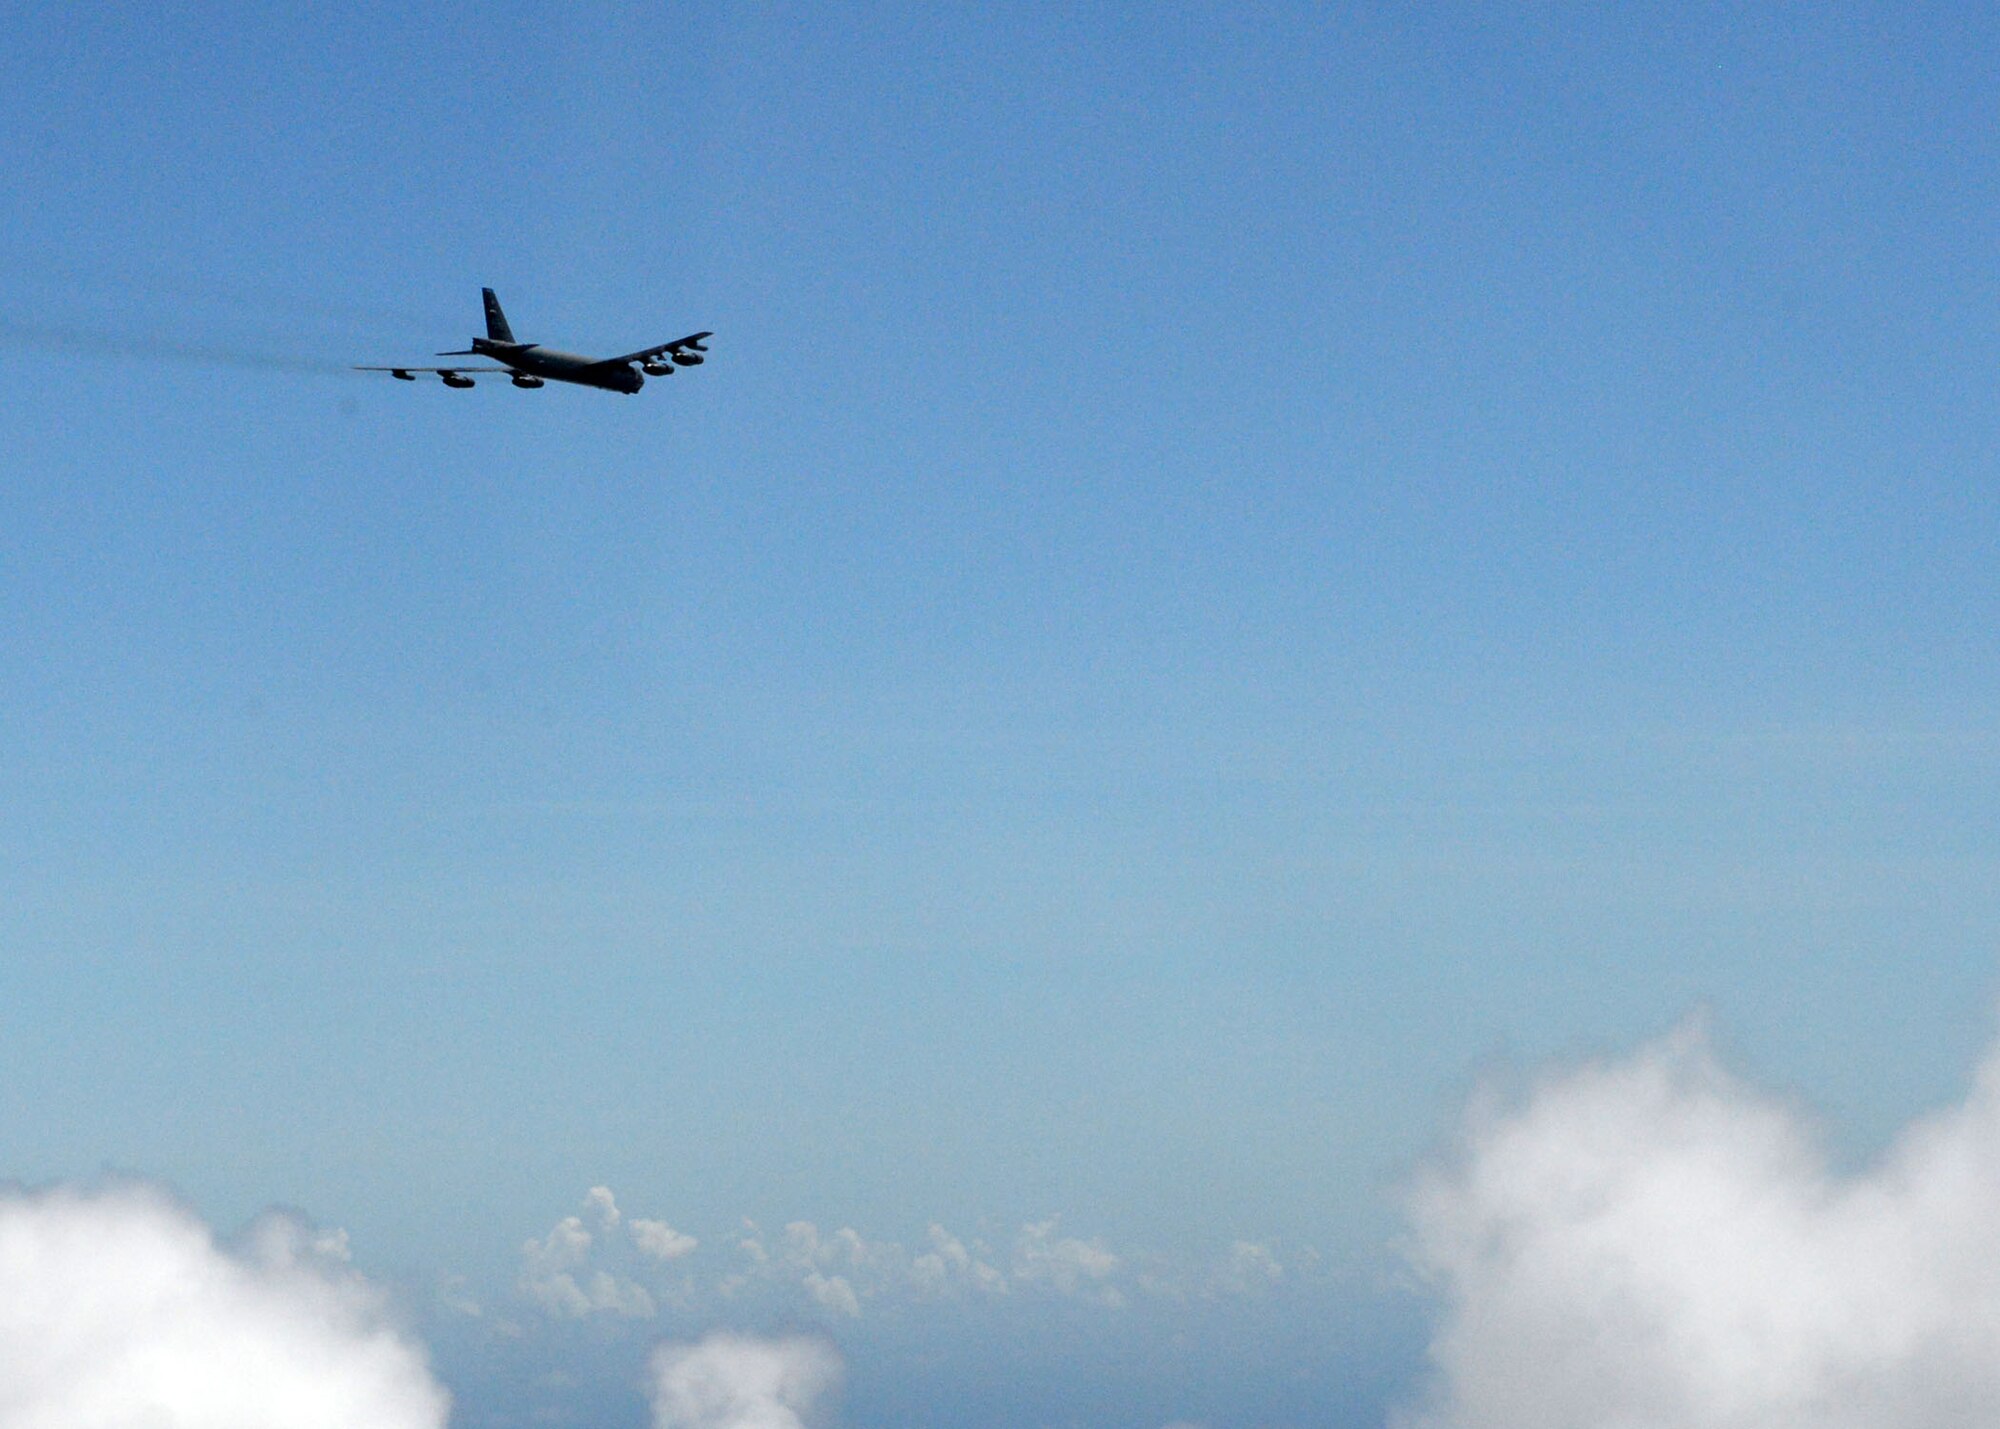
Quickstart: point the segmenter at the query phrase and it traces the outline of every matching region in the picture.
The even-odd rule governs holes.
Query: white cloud
[[[860,1303],[851,1283],[840,1275],[827,1276],[815,1271],[807,1275],[802,1282],[813,1299],[823,1307],[845,1316],[858,1317],[861,1312]]]
[[[544,1240],[529,1239],[522,1245],[522,1268],[519,1284],[524,1295],[550,1313],[578,1317],[588,1314],[591,1308],[573,1273],[586,1262],[592,1238],[577,1217],[568,1217],[558,1223]]]
[[[990,1253],[984,1245],[976,1242],[970,1247],[939,1224],[933,1223],[927,1228],[931,1249],[913,1258],[910,1267],[912,1286],[920,1294],[931,1296],[942,1295],[961,1285],[984,1294],[1003,1295],[1008,1291],[1006,1276],[984,1258]]]
[[[522,1246],[522,1269],[518,1284],[522,1294],[546,1312],[560,1317],[577,1318],[603,1313],[630,1318],[651,1318],[658,1310],[650,1292],[635,1282],[601,1269],[591,1270],[588,1264],[595,1238],[577,1216],[563,1218],[543,1240],[530,1239]],[[585,1205],[604,1224],[616,1226],[617,1210],[605,1188],[594,1188]]]
[[[1124,1307],[1126,1262],[1098,1240],[1061,1235],[1056,1218],[1024,1225],[1011,1243],[1006,1272],[996,1266],[992,1250],[980,1241],[966,1243],[935,1222],[928,1227],[929,1248],[915,1255],[895,1241],[869,1241],[851,1227],[824,1234],[810,1221],[793,1221],[770,1240],[752,1224],[736,1245],[743,1258],[737,1270],[714,1282],[719,1295],[738,1298],[757,1286],[796,1288],[820,1308],[851,1317],[876,1300],[903,1298],[934,1301],[966,1296],[1006,1296],[1019,1287],[1048,1295],[1082,1299],[1111,1308]],[[1244,1242],[1233,1252],[1236,1273],[1266,1282],[1279,1272],[1267,1249]]]
[[[1013,1247],[1013,1274],[1018,1282],[1043,1284],[1065,1295],[1080,1296],[1114,1307],[1124,1305],[1124,1295],[1108,1281],[1119,1269],[1120,1259],[1099,1241],[1059,1236],[1057,1219],[1024,1225]]]
[[[613,1193],[607,1186],[594,1186],[586,1193],[585,1210],[605,1229],[617,1229],[622,1218]]]
[[[1218,1289],[1224,1294],[1249,1295],[1279,1282],[1284,1278],[1284,1268],[1274,1252],[1267,1245],[1241,1240],[1233,1241],[1216,1279]]]
[[[1937,1429],[2000,1424],[2000,1056],[1988,1061],[1963,1103],[1912,1125],[1878,1163],[1857,1175],[1836,1175],[1797,1109],[1745,1085],[1720,1067],[1700,1029],[1691,1027],[1627,1059],[1551,1075],[1516,1106],[1475,1106],[1457,1160],[1424,1178],[1412,1196],[1413,1258],[1444,1294],[1444,1317],[1431,1349],[1438,1376],[1429,1403],[1400,1420],[1407,1429]]]
[[[298,1215],[273,1209],[259,1217],[244,1235],[246,1249],[257,1262],[276,1269],[315,1268],[337,1274],[351,1265],[352,1256],[347,1232],[340,1228],[327,1229],[315,1227]]]
[[[99,1191],[0,1192],[0,1424],[12,1429],[267,1429],[276,1424],[291,1429],[443,1429],[448,1397],[429,1375],[422,1350],[388,1325],[380,1295],[345,1265],[345,1237],[315,1232],[293,1217],[266,1216],[236,1254],[220,1249],[206,1226],[157,1191],[131,1186]]]
[[[652,1317],[664,1306],[694,1312],[705,1302],[787,1304],[791,1311],[853,1317],[880,1303],[973,1301],[1015,1295],[1078,1299],[1113,1309],[1125,1307],[1129,1295],[1177,1300],[1258,1294],[1285,1278],[1287,1272],[1270,1245],[1241,1239],[1204,1263],[1180,1267],[1156,1257],[1128,1260],[1097,1239],[1063,1234],[1056,1218],[1026,1224],[998,1251],[980,1239],[962,1239],[938,1223],[927,1225],[925,1243],[915,1252],[894,1240],[871,1240],[849,1225],[824,1232],[812,1221],[794,1219],[773,1233],[746,1219],[740,1231],[697,1258],[702,1242],[664,1222],[625,1215],[608,1187],[591,1189],[580,1214],[563,1218],[544,1237],[524,1243],[519,1288],[524,1296],[554,1316],[580,1318],[598,1314]]]
[[[656,1303],[649,1292],[635,1282],[599,1269],[590,1275],[586,1291],[590,1309],[630,1318],[650,1318],[657,1313]]]
[[[1224,1253],[1194,1263],[1150,1256],[1119,1267],[1125,1281],[1146,1297],[1178,1303],[1202,1300],[1246,1299],[1262,1295],[1285,1280],[1289,1272],[1275,1249],[1268,1244],[1239,1239],[1231,1242]],[[1314,1255],[1309,1250],[1291,1253],[1296,1261],[1310,1266]]]
[[[816,1226],[812,1222],[796,1221],[787,1224],[784,1229],[781,1248],[786,1258],[795,1263],[805,1265],[817,1264],[820,1254],[820,1237]]]
[[[668,1261],[680,1258],[694,1251],[700,1245],[696,1238],[677,1231],[665,1221],[634,1218],[629,1225],[629,1231],[634,1242],[642,1253],[656,1260]]]
[[[775,1249],[768,1249],[754,1235],[740,1244],[751,1264],[748,1273],[725,1281],[725,1293],[752,1277],[794,1282],[820,1307],[845,1317],[859,1316],[864,1299],[905,1289],[911,1282],[910,1261],[902,1246],[893,1242],[869,1242],[849,1226],[824,1236],[811,1221],[788,1222]]]
[[[553,1271],[573,1270],[584,1265],[594,1238],[577,1217],[571,1216],[559,1221],[544,1240],[538,1241],[531,1239],[523,1245],[523,1254],[533,1267]]]
[[[901,1248],[891,1243],[878,1243],[872,1246],[852,1227],[844,1227],[824,1237],[814,1224],[805,1220],[787,1223],[781,1247],[782,1255],[792,1264],[803,1267],[818,1266],[856,1269],[901,1257]]]
[[[803,1337],[764,1339],[715,1333],[694,1344],[665,1344],[656,1351],[650,1365],[654,1429],[796,1429],[817,1422],[816,1412],[839,1383],[843,1369],[837,1353],[822,1340]]]

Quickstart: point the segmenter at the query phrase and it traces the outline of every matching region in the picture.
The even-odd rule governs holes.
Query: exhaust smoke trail
[[[348,365],[323,359],[216,344],[187,342],[144,335],[114,334],[0,317],[0,346],[36,351],[61,352],[108,359],[132,359],[304,375],[355,375]]]

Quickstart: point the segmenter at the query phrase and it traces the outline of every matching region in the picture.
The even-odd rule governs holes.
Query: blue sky
[[[35,1184],[118,1171],[164,1180],[225,1228],[279,1202],[349,1231],[358,1263],[412,1290],[468,1423],[502,1423],[517,1377],[590,1364],[537,1392],[573,1414],[611,1377],[626,1415],[647,1334],[826,1308],[701,1302],[640,1322],[559,1324],[521,1291],[521,1252],[599,1186],[702,1240],[716,1277],[746,1217],[920,1247],[933,1221],[1006,1250],[1032,1224],[1196,1281],[1244,1242],[1282,1257],[1284,1283],[1188,1309],[1014,1304],[1019,1324],[839,1317],[852,1422],[919,1422],[965,1378],[992,1422],[1375,1422],[1414,1376],[1425,1311],[1397,1273],[1398,1191],[1483,1067],[1630,1044],[1705,1006],[1734,1056],[1823,1110],[1850,1155],[1953,1094],[1991,1032],[1996,893],[1996,536],[1994,15],[1976,6],[1449,5],[1180,7],[607,5],[573,13],[498,1],[478,7],[86,6],[24,19],[0,57],[4,509],[0,569],[0,1174]],[[337,370],[462,346],[492,285],[524,338],[610,352],[711,327],[713,360],[638,395],[392,384]],[[1236,1372],[1248,1344],[1282,1345],[1298,1379]],[[1168,1361],[1187,1406],[1122,1397]],[[481,1305],[474,1324],[425,1299],[448,1280]]]

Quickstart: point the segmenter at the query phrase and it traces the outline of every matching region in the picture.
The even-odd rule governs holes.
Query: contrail
[[[103,358],[142,358],[150,361],[226,367],[247,370],[319,375],[352,375],[350,367],[328,360],[252,350],[216,344],[179,342],[146,336],[119,336],[0,317],[0,346],[60,351]]]

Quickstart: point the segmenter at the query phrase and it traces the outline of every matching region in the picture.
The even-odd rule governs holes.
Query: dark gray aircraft
[[[362,371],[387,371],[399,380],[414,381],[416,373],[434,373],[451,388],[473,388],[473,373],[507,374],[516,387],[539,388],[547,381],[558,381],[630,394],[639,392],[647,375],[671,375],[677,366],[690,367],[702,364],[707,331],[614,358],[599,359],[547,349],[538,344],[517,342],[492,288],[483,289],[487,337],[473,339],[469,350],[437,354],[483,356],[506,365],[495,367],[356,367]]]

